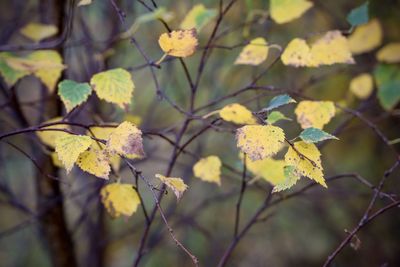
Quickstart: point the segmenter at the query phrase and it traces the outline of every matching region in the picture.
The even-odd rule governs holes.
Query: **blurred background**
[[[145,226],[144,215],[139,211],[129,218],[112,219],[105,211],[99,197],[99,190],[105,182],[76,168],[69,174],[53,165],[48,151],[33,132],[0,140],[0,266],[55,266],[54,257],[75,257],[68,266],[133,266]],[[266,62],[257,67],[233,64],[245,43],[256,37],[263,37],[270,43],[285,47],[292,38],[310,38],[316,34],[336,29],[346,31],[351,27],[346,20],[347,13],[364,2],[340,0],[333,1],[313,0],[314,7],[300,18],[290,23],[276,24],[268,17],[269,1],[238,0],[234,4],[219,26],[215,47],[209,57],[196,95],[195,108],[243,88],[262,71],[267,70],[257,84],[261,86],[274,86],[277,90],[251,90],[200,111],[198,115],[203,115],[231,103],[241,103],[253,111],[263,108],[273,96],[285,92],[321,100],[335,101],[361,113],[378,127],[390,141],[400,137],[400,109],[383,110],[374,94],[364,101],[349,95],[349,81],[360,72],[372,72],[376,66],[375,51],[355,57],[357,64],[312,68],[296,68],[285,66],[278,60],[279,50],[271,50]],[[36,0],[0,0],[0,49],[23,54],[28,53],[30,41],[18,32],[22,27],[31,22],[52,23],[60,29],[58,35],[43,41],[62,54],[64,64],[68,66],[61,77],[87,83],[93,74],[108,69],[120,67],[130,71],[136,86],[131,106],[124,110],[100,100],[93,94],[86,105],[71,114],[69,120],[86,124],[95,123],[120,122],[127,119],[135,121],[144,132],[157,132],[174,139],[186,117],[159,98],[147,63],[132,43],[119,35],[126,30],[109,0],[94,0],[90,6],[77,7],[76,1]],[[294,188],[272,197],[282,201],[266,210],[264,214],[269,219],[256,223],[238,244],[226,266],[320,266],[359,221],[368,205],[374,191],[352,178],[338,179],[329,183],[329,189],[316,186],[293,198],[285,199],[285,195],[300,189],[311,182],[303,177]],[[242,163],[232,132],[237,126],[225,122],[219,126],[225,130],[208,129],[187,146],[188,153],[180,154],[171,176],[183,178],[190,188],[179,203],[171,192],[164,196],[162,205],[177,236],[199,259],[202,266],[216,266],[233,237],[236,204],[240,191]],[[324,130],[336,134],[341,140],[325,143],[321,149],[325,177],[351,173],[357,174],[376,186],[385,172],[396,160],[395,155],[367,125],[347,112],[340,111]],[[0,134],[41,123],[65,113],[56,93],[50,93],[33,75],[22,79],[10,89],[2,80],[0,99]],[[336,258],[332,266],[400,266],[400,214],[398,209],[392,209],[361,230]],[[192,266],[190,258],[174,244],[158,213],[150,231],[141,266]],[[185,110],[189,109],[190,88],[179,60],[169,57],[155,73],[164,94]],[[156,185],[155,173],[165,173],[173,151],[173,146],[158,136],[145,135],[144,141],[147,158],[135,161],[137,168]],[[384,43],[400,41],[400,1],[390,0],[370,1],[370,16],[379,18],[384,30]],[[238,172],[223,168],[221,186],[201,181],[193,176],[192,167],[197,160],[208,155],[218,155],[224,163],[235,168]],[[140,24],[134,36],[147,55],[156,62],[163,54],[158,45],[158,37],[167,30],[157,19]],[[219,9],[219,1],[186,1],[155,0],[155,4],[168,10],[167,22],[171,29],[176,29],[189,10],[196,4],[202,3],[208,8]],[[270,184],[260,180],[248,187],[242,203],[241,228],[262,204]],[[118,0],[117,5],[126,13],[126,28],[149,11],[147,7],[154,8],[152,1]],[[203,49],[215,25],[215,18],[199,34],[199,52],[185,60],[191,75],[195,78]],[[293,112],[295,105],[289,105],[280,111],[294,120],[278,122],[290,139],[296,137],[301,131]],[[395,170],[387,180],[384,192],[399,194],[399,170]],[[183,144],[207,124],[200,120],[191,122],[183,137]],[[139,183],[146,207],[151,211],[154,201],[147,187]],[[123,164],[118,174],[124,182],[134,183],[134,178]],[[389,203],[384,197],[377,200],[376,209]],[[59,178],[55,180],[44,176],[43,171]],[[54,249],[62,253],[55,256]]]

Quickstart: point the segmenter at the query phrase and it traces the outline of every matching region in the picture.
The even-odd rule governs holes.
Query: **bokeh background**
[[[313,69],[286,67],[279,60],[269,68],[279,54],[273,50],[265,63],[257,67],[232,65],[245,42],[259,36],[283,47],[295,37],[305,38],[334,29],[346,30],[351,28],[345,19],[349,11],[364,1],[334,1],[312,0],[315,6],[299,19],[280,26],[267,17],[260,16],[247,27],[243,27],[251,10],[268,11],[269,1],[238,0],[226,15],[218,33],[225,32],[215,43],[232,48],[215,48],[208,60],[195,103],[197,107],[242,88],[263,70],[269,69],[257,84],[274,86],[282,91],[253,90],[229,99],[202,111],[201,115],[235,102],[243,103],[254,112],[266,106],[269,100],[280,92],[296,92],[317,99],[337,101],[359,111],[378,126],[390,140],[400,137],[399,110],[385,112],[374,95],[362,102],[348,94],[349,81],[358,73],[372,71],[376,65],[375,51],[356,57],[356,65],[338,65]],[[96,0],[90,6],[78,8],[72,1],[40,0],[0,0],[0,45],[29,43],[19,32],[20,28],[32,21],[51,23],[64,27],[69,15],[73,16],[69,36],[57,49],[62,52],[67,67],[62,77],[87,82],[94,73],[119,66],[130,71],[136,86],[131,107],[126,111],[91,96],[88,104],[69,118],[83,123],[120,122],[130,116],[140,117],[140,128],[145,131],[161,131],[173,139],[185,117],[156,96],[153,80],[143,58],[129,41],[118,37],[124,29],[110,1]],[[301,195],[267,209],[268,220],[256,224],[239,243],[226,266],[321,266],[327,257],[358,222],[372,197],[372,190],[351,178],[343,178],[330,183],[328,189],[316,186]],[[62,179],[60,195],[63,199],[64,214],[78,266],[132,266],[145,225],[143,214],[138,212],[129,218],[112,219],[105,211],[98,196],[99,187],[105,182],[75,168],[68,176],[62,168],[54,171]],[[172,176],[182,177],[190,187],[178,204],[171,191],[163,198],[163,207],[178,237],[199,259],[202,266],[215,266],[232,239],[236,204],[241,182],[241,175],[223,168],[222,186],[203,182],[193,176],[192,167],[197,159],[184,153],[179,156]],[[52,201],[38,198],[38,186],[44,178],[28,157],[2,140],[0,144],[0,266],[52,266],[52,256],[44,233],[41,207]],[[342,127],[338,135],[340,141],[329,142],[322,147],[322,160],[326,177],[347,173],[357,173],[374,185],[379,182],[385,170],[393,164],[394,154],[366,124],[342,110],[324,130],[332,132]],[[359,248],[347,246],[337,258],[333,266],[400,266],[400,215],[398,209],[392,209],[358,232]],[[64,114],[56,94],[49,94],[35,77],[26,77],[11,90],[21,104],[21,111],[29,125],[36,125],[54,117],[59,113]],[[151,230],[142,266],[191,266],[190,259],[175,245],[158,214]],[[242,165],[232,132],[211,130],[205,132],[186,148],[199,157],[216,154],[227,164],[241,170]],[[188,109],[190,92],[182,67],[177,60],[169,59],[156,74],[162,90],[181,107]],[[165,172],[174,147],[156,136],[145,136],[146,159],[137,161],[136,166],[158,186],[153,174]],[[371,16],[379,18],[384,30],[384,43],[400,40],[400,2],[393,0],[370,1]],[[156,40],[166,29],[158,20],[140,25],[135,37],[151,58],[156,61],[163,55]],[[241,213],[242,227],[263,201],[269,186],[266,181],[258,181],[246,190]],[[7,139],[37,160],[47,170],[54,169],[49,165],[47,152],[33,133]],[[202,3],[207,7],[218,9],[218,1],[154,1],[174,14],[168,24],[175,30],[193,4]],[[148,11],[139,1],[116,1],[125,14],[128,26]],[[1,105],[0,132],[5,133],[22,127],[19,119],[12,114],[12,107]],[[281,111],[294,120],[278,123],[290,138],[296,137],[301,130],[293,113],[294,106],[289,105]],[[384,191],[399,194],[399,170],[390,175]],[[215,24],[215,19],[205,27],[199,37],[200,51],[207,41]],[[191,74],[196,74],[201,52],[185,59]],[[205,125],[203,121],[193,121],[185,135],[184,142]],[[154,200],[144,184],[140,184],[146,207],[151,208]],[[123,181],[133,183],[135,179],[123,165],[120,172]],[[10,89],[2,83],[1,103],[7,103]],[[291,192],[311,182],[303,177]],[[387,200],[379,199],[376,207],[387,205]],[[235,129],[234,125],[225,122],[224,129]]]

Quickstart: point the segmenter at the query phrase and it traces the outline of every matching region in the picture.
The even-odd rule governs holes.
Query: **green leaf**
[[[390,110],[395,107],[400,100],[400,68],[395,65],[379,64],[376,68],[374,72],[374,77],[376,81],[378,89],[377,96],[383,108],[387,110]]]
[[[348,14],[347,19],[347,20],[352,26],[353,27],[363,24],[367,23],[369,19],[369,3],[367,0],[365,3],[356,8],[355,8]]]
[[[297,167],[289,165],[291,166],[285,166],[284,169],[284,174],[285,180],[280,183],[275,185],[272,192],[279,192],[290,188],[294,186],[300,178],[301,175],[298,173],[296,168]]]
[[[304,142],[310,143],[314,143],[330,139],[334,139],[338,140],[338,138],[328,133],[327,133],[320,129],[310,127],[312,128],[307,128],[304,130],[303,130],[299,136]]]
[[[268,111],[277,108],[284,105],[292,103],[296,103],[296,101],[289,96],[290,95],[285,94],[276,96],[274,98],[273,97],[269,103],[268,107],[265,109],[263,110]]]
[[[269,114],[267,119],[266,120],[267,123],[272,124],[273,124],[281,120],[286,120],[291,121],[291,119],[285,116],[285,115],[278,111],[274,111]]]
[[[11,87],[12,86],[21,78],[27,75],[29,75],[29,72],[20,70],[16,70],[11,67],[7,64],[7,59],[10,58],[14,57],[11,53],[5,52],[1,52],[0,55],[0,73],[3,77],[7,85]]]
[[[70,80],[64,80],[58,84],[58,94],[63,102],[66,108],[67,112],[69,112],[74,108],[79,105],[85,102],[88,98],[92,91],[91,86],[87,83],[78,83],[74,81]]]

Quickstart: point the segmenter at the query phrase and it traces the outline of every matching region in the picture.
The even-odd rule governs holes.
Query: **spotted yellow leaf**
[[[327,187],[324,177],[320,157],[321,155],[317,147],[312,143],[308,143],[301,141],[293,143],[293,147],[290,146],[285,156],[285,160],[287,165],[295,167],[298,173],[315,181],[325,187]]]
[[[357,26],[354,32],[348,37],[349,47],[352,54],[356,55],[372,51],[376,48],[381,45],[383,37],[383,33],[381,25],[378,19],[371,19],[368,23]]]
[[[42,40],[53,36],[57,34],[58,33],[58,29],[55,25],[38,23],[30,23],[20,29],[21,34],[30,39],[34,41],[38,42]]]
[[[109,163],[109,156],[106,150],[96,148],[92,147],[80,154],[76,162],[79,167],[84,171],[103,179],[108,179],[108,176],[111,170]]]
[[[239,128],[236,133],[237,145],[244,154],[245,152],[252,161],[259,160],[275,155],[276,153],[280,151],[284,143],[285,135],[282,129],[276,126],[270,125],[246,125],[246,126]]]
[[[257,124],[257,120],[256,119],[252,114],[250,110],[249,110],[245,107],[239,104],[235,103],[226,106],[219,111],[219,115],[223,120],[232,122],[238,124]]]
[[[165,33],[160,36],[158,42],[162,50],[168,55],[178,57],[187,57],[192,55],[195,51],[198,44],[197,34],[196,29],[192,28],[194,29],[173,31],[169,33]]]
[[[208,9],[202,4],[197,4],[189,11],[180,25],[180,29],[190,29],[195,28],[198,32],[209,22],[216,16],[217,12],[215,9]]]
[[[277,23],[281,24],[289,22],[300,17],[308,10],[313,6],[312,2],[305,0],[270,0],[270,11],[272,19]]]
[[[209,156],[205,158],[201,158],[193,167],[193,169],[194,175],[204,181],[216,183],[221,186],[221,168],[222,164],[220,159],[216,156]]]
[[[329,101],[311,101],[305,100],[307,101],[302,101],[296,106],[295,113],[297,117],[297,120],[300,124],[303,129],[311,127],[322,129],[331,119],[335,114],[335,107],[333,102]]]
[[[136,126],[129,122],[125,121],[116,128],[113,131],[109,136],[107,143],[107,149],[112,152],[118,154],[122,156],[136,155],[139,157],[143,157],[145,154],[143,148],[143,143],[142,134],[141,130],[136,127]]]
[[[55,145],[55,150],[59,158],[65,167],[68,173],[71,170],[74,164],[77,160],[80,154],[82,153],[90,147],[92,143],[92,139],[88,136],[84,135],[75,135],[69,134],[64,136],[58,137],[55,142],[56,146]]]
[[[378,51],[376,57],[378,61],[388,63],[396,63],[400,62],[400,42],[396,42],[398,43],[390,43],[386,45]]]
[[[108,102],[114,103],[122,108],[126,105],[130,104],[133,92],[135,86],[130,73],[122,68],[113,69],[98,73],[92,76],[90,83],[99,98],[104,100]]]
[[[336,31],[330,31],[326,33],[318,39],[310,46],[302,39],[296,38],[290,42],[284,51],[281,57],[282,61],[285,65],[289,65],[297,67],[317,67],[325,65],[332,65],[337,63],[352,64],[354,63],[349,47],[347,39],[342,35],[340,31],[334,30]]]
[[[367,73],[363,73],[353,78],[350,83],[350,90],[356,97],[360,99],[364,99],[368,98],[371,94],[373,90],[373,80],[372,75],[371,75]]]
[[[47,130],[49,131],[37,131],[36,133],[42,143],[52,148],[55,148],[56,144],[55,145],[55,140],[60,137],[69,135],[68,133],[61,131],[53,131]],[[57,124],[55,125],[47,126],[40,129],[55,129],[66,130],[70,130],[69,126],[65,124]],[[63,117],[57,117],[42,123],[42,125],[48,124],[51,123],[58,122],[62,121]]]
[[[155,177],[158,178],[173,191],[179,201],[181,198],[183,194],[187,189],[188,187],[181,178],[171,177],[167,177],[160,174],[156,174]]]
[[[235,61],[235,65],[241,64],[248,65],[258,65],[265,61],[267,59],[269,48],[268,49],[268,44],[264,38],[260,37],[252,40],[251,40],[249,44],[245,46]]]
[[[107,185],[102,188],[100,193],[102,202],[110,215],[115,218],[119,217],[122,215],[128,217],[135,213],[137,209],[140,204],[140,199],[137,193],[131,184],[112,183]]]

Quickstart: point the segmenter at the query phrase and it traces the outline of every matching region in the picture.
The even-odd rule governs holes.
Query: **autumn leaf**
[[[220,159],[216,156],[209,156],[205,158],[201,158],[193,167],[193,169],[194,175],[204,181],[211,182],[218,184],[220,187],[221,183],[221,168],[222,164]]]
[[[137,193],[131,184],[112,183],[107,185],[102,188],[100,193],[102,202],[110,215],[115,218],[120,217],[121,215],[129,217],[136,212],[137,208],[140,204],[140,199]]]
[[[30,39],[36,42],[38,42],[42,40],[53,36],[57,34],[58,33],[58,29],[55,25],[38,23],[30,23],[21,28],[20,30],[21,34]]]
[[[136,126],[129,122],[125,121],[116,128],[113,131],[109,136],[107,143],[107,150],[112,151],[110,152],[116,153],[122,156],[129,156],[136,155],[139,157],[144,157],[145,155],[143,148],[143,143],[142,134],[141,130],[136,127]]]
[[[253,161],[263,159],[275,155],[282,148],[285,138],[284,133],[282,129],[276,126],[268,125],[248,125],[238,129],[236,133],[237,146],[239,147],[242,152],[247,154],[249,158]]]
[[[335,107],[333,102],[329,101],[311,101],[305,100],[307,101],[301,101],[295,109],[295,113],[297,117],[297,120],[300,124],[303,129],[311,127],[322,129],[326,124],[330,122],[331,118],[335,116]]]
[[[176,196],[178,200],[180,200],[183,194],[187,189],[188,187],[181,178],[171,177],[167,177],[160,174],[156,174],[155,177],[160,179],[165,185],[173,191]]]
[[[11,67],[7,62],[10,58],[14,58],[16,57],[12,54],[8,52],[0,52],[0,73],[6,83],[10,87],[14,85],[17,81],[25,76],[30,74],[28,71],[24,70],[18,70]]]
[[[376,48],[381,45],[383,37],[382,27],[378,19],[371,19],[368,23],[357,26],[355,30],[348,38],[349,48],[353,55],[356,55],[372,51]]]
[[[338,140],[338,138],[328,133],[327,133],[320,129],[311,127],[303,130],[299,136],[304,142],[309,143],[315,143],[331,139],[335,139]]]
[[[64,136],[58,137],[55,142],[55,150],[59,158],[66,168],[67,172],[70,172],[74,164],[77,160],[80,154],[82,153],[90,147],[92,143],[92,139],[88,136],[84,135],[77,135],[69,134]]]
[[[60,159],[59,158],[57,153],[56,152],[52,152],[50,155],[52,160],[53,165],[59,168],[64,168],[64,166]]]
[[[219,111],[219,114],[222,119],[226,121],[232,122],[238,124],[257,124],[257,120],[256,119],[252,114],[250,110],[249,110],[245,107],[239,104],[235,103],[226,106]]]
[[[327,187],[324,177],[320,157],[321,155],[318,149],[314,144],[301,141],[293,143],[293,146],[290,146],[285,156],[285,161],[288,166],[294,166],[300,174],[313,180],[325,187]]]
[[[111,170],[109,163],[109,156],[107,151],[101,149],[95,148],[92,147],[80,154],[76,162],[80,169],[93,175],[100,178],[107,179],[109,174]]]
[[[339,63],[349,64],[353,64],[354,60],[352,57],[347,39],[342,35],[340,31],[334,30],[336,31],[330,31],[326,33],[318,39],[310,46],[306,42],[305,40],[297,38],[291,41],[285,49],[281,57],[282,61],[285,65],[290,65],[296,67],[317,67],[325,65],[331,65]]]
[[[241,64],[246,65],[258,65],[265,61],[267,59],[268,55],[269,47],[268,49],[268,44],[264,38],[261,37],[251,40],[249,44],[245,46],[233,64],[237,65]]]
[[[102,99],[108,102],[116,104],[122,108],[126,105],[130,104],[132,96],[135,87],[130,73],[122,68],[117,68],[98,73],[92,76],[90,83],[92,87],[100,99]]]
[[[197,32],[200,32],[203,27],[207,24],[217,15],[217,11],[214,9],[208,9],[202,4],[198,4],[194,6],[193,6],[191,10],[187,13],[184,19],[181,23],[180,25],[180,29],[189,29],[196,28]]]
[[[67,112],[69,112],[74,108],[79,105],[85,102],[88,98],[92,91],[91,86],[87,83],[78,83],[74,81],[70,80],[64,80],[58,84],[58,94],[63,102],[66,108]]]
[[[362,73],[355,77],[351,80],[349,88],[351,93],[353,93],[357,98],[362,99],[366,99],[370,96],[373,91],[374,86],[373,81],[372,75],[371,75],[367,73]]]
[[[289,22],[300,17],[308,10],[313,7],[313,3],[309,1],[305,0],[270,0],[270,11],[272,19],[277,23],[281,24]]]
[[[92,0],[80,0],[77,5],[78,6],[84,6],[92,4]]]
[[[299,174],[295,166],[284,166],[283,171],[284,179],[277,183],[275,185],[272,192],[274,193],[283,191],[288,189],[294,186],[300,178],[301,174]]]
[[[376,57],[378,61],[388,63],[399,63],[400,61],[400,42],[396,42],[398,43],[390,43],[386,45],[377,52]]]
[[[246,166],[249,171],[256,177],[260,177],[267,181],[273,185],[276,185],[284,180],[284,167],[286,164],[284,160],[278,160],[270,158],[266,158],[254,161],[246,160]],[[240,157],[243,158],[243,156]]]
[[[195,51],[198,44],[197,35],[196,29],[191,29],[187,30],[183,30],[173,31],[169,33],[165,33],[160,36],[158,42],[162,50],[168,55],[178,57],[187,57],[193,55]]]
[[[62,131],[52,131],[48,130],[50,131],[37,131],[36,134],[39,138],[41,142],[54,149],[56,145],[55,141],[60,137],[66,136],[70,134],[67,133]],[[71,130],[71,129],[68,125],[64,124],[55,124],[57,125],[46,126],[48,127],[43,127],[40,129],[54,129],[67,130]],[[63,117],[56,117],[52,119],[42,123],[43,125],[56,122],[62,121]]]
[[[267,123],[269,124],[273,124],[277,122],[282,120],[286,120],[291,121],[291,119],[287,117],[282,113],[278,111],[272,111],[268,116],[266,120]]]

